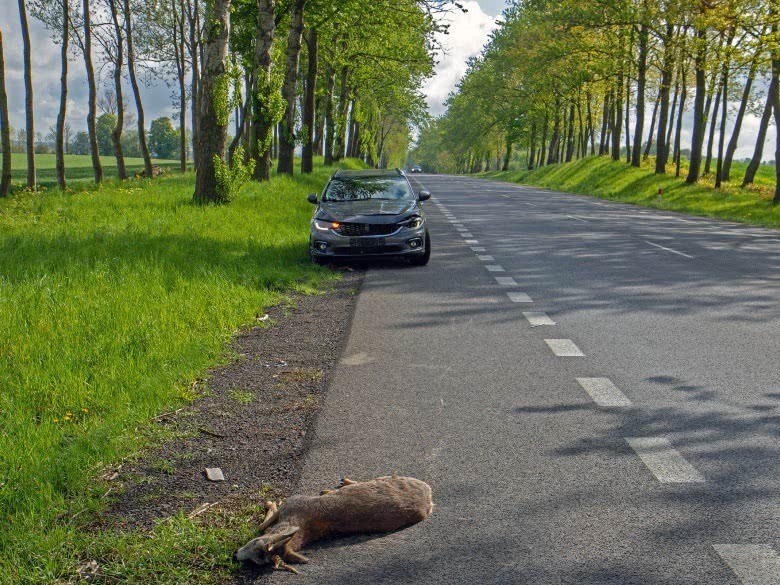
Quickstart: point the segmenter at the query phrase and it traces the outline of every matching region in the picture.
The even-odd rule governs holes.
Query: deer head
[[[269,534],[262,535],[251,540],[237,551],[235,556],[236,560],[241,562],[250,560],[259,565],[273,563],[278,568],[287,568],[279,564],[281,557],[280,553],[283,549],[285,545],[301,529],[297,526],[289,526],[280,531]]]

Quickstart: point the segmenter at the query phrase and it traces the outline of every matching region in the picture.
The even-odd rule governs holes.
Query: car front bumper
[[[426,229],[425,222],[418,228],[402,228],[393,234],[382,236],[369,236],[351,237],[338,234],[332,230],[324,231],[318,230],[312,226],[310,234],[310,252],[312,256],[321,259],[335,258],[353,259],[357,258],[420,255],[425,254],[426,236]]]

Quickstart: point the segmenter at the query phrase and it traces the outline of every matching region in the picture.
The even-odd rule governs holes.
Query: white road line
[[[567,217],[583,222],[586,222],[586,220],[582,218],[577,217],[572,215],[567,215]]]
[[[527,205],[531,206],[535,206],[537,205],[527,202],[523,202]]]
[[[468,232],[460,232],[460,236],[461,235],[465,238],[473,238],[473,234],[472,234]]]
[[[508,292],[507,294],[511,301],[517,303],[532,303],[533,301],[529,295],[525,293],[521,292]]]
[[[496,276],[495,278],[498,284],[504,286],[517,286],[517,282],[511,277],[500,276]]]
[[[503,194],[501,196],[506,198],[510,198],[510,196]]]
[[[477,258],[481,261],[488,261],[493,262],[494,260],[493,256],[489,255],[477,255]]]
[[[658,244],[648,241],[643,241],[650,245],[664,250],[678,255],[692,259],[695,259],[695,257],[678,251]]]
[[[673,447],[668,439],[660,437],[639,437],[624,439],[636,453],[640,459],[661,483],[700,483],[705,482],[705,478]]]
[[[486,250],[486,248],[481,246],[472,246],[471,249],[472,251],[477,252],[485,252]]]
[[[531,326],[531,327],[546,326],[555,325],[555,323],[546,313],[538,311],[528,311],[522,313],[526,318]]]
[[[499,265],[485,265],[486,269],[490,272],[503,272],[505,271],[503,267]]]
[[[455,229],[459,232],[464,233],[464,232],[468,232],[468,228],[462,227],[456,227]]]
[[[577,381],[583,389],[587,392],[597,405],[605,407],[618,407],[631,406],[631,402],[608,378],[576,378]]]
[[[780,556],[769,544],[717,544],[712,546],[720,557],[731,569],[744,585],[764,585],[780,582]]]
[[[556,356],[563,357],[583,357],[585,354],[576,346],[572,340],[568,339],[545,339],[545,341]]]
[[[473,244],[479,244],[479,241],[476,239],[469,239],[465,240],[465,243],[470,245]]]

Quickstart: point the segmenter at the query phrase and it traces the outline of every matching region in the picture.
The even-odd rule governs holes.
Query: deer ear
[[[291,540],[300,529],[298,526],[292,526],[282,531],[269,536],[268,540],[267,549],[269,552],[275,549],[277,549],[285,545],[290,540]]]

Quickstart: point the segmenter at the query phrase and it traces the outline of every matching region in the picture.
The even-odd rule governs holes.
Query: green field
[[[530,171],[486,172],[479,175],[488,178],[531,185],[656,208],[665,209],[697,215],[776,228],[780,228],[780,207],[772,204],[775,182],[774,167],[762,165],[757,173],[754,185],[744,189],[740,186],[747,164],[734,162],[731,175],[733,180],[718,191],[713,188],[714,177],[710,175],[701,179],[698,184],[689,185],[684,182],[685,168],[680,179],[671,174],[655,175],[653,158],[644,162],[641,168],[634,168],[623,162],[616,162],[605,156],[587,158],[572,162],[546,166]],[[663,196],[658,197],[658,188],[663,189]]]
[[[94,178],[91,157],[83,155],[65,155],[66,180],[71,183],[70,187],[79,188],[81,184],[93,182]],[[56,187],[57,183],[55,167],[55,154],[36,154],[36,174],[39,186],[44,187]],[[23,188],[26,184],[26,155],[22,153],[12,153],[12,178],[14,188]],[[101,160],[105,180],[117,178],[116,158],[104,156]],[[125,158],[126,169],[129,176],[144,169],[143,158]],[[161,160],[153,159],[155,165],[178,170],[180,161]]]
[[[86,547],[138,548],[138,558],[116,561],[141,564],[151,582],[190,582],[187,545],[202,557],[212,546],[229,566],[229,542],[192,526],[160,529],[158,545],[147,536],[85,536],[80,528],[91,520],[90,510],[100,507],[106,486],[96,479],[101,468],[139,450],[151,417],[193,399],[192,382],[223,357],[230,336],[292,290],[313,291],[334,275],[308,262],[308,222],[313,209],[304,196],[321,188],[332,170],[321,167],[321,160],[312,176],[274,177],[270,183],[250,183],[229,206],[200,207],[190,204],[194,176],[175,174],[153,180],[144,179],[76,192],[18,191],[0,205],[0,410],[0,583],[47,583],[70,578]],[[171,555],[169,570],[182,578],[164,577],[149,555]]]

